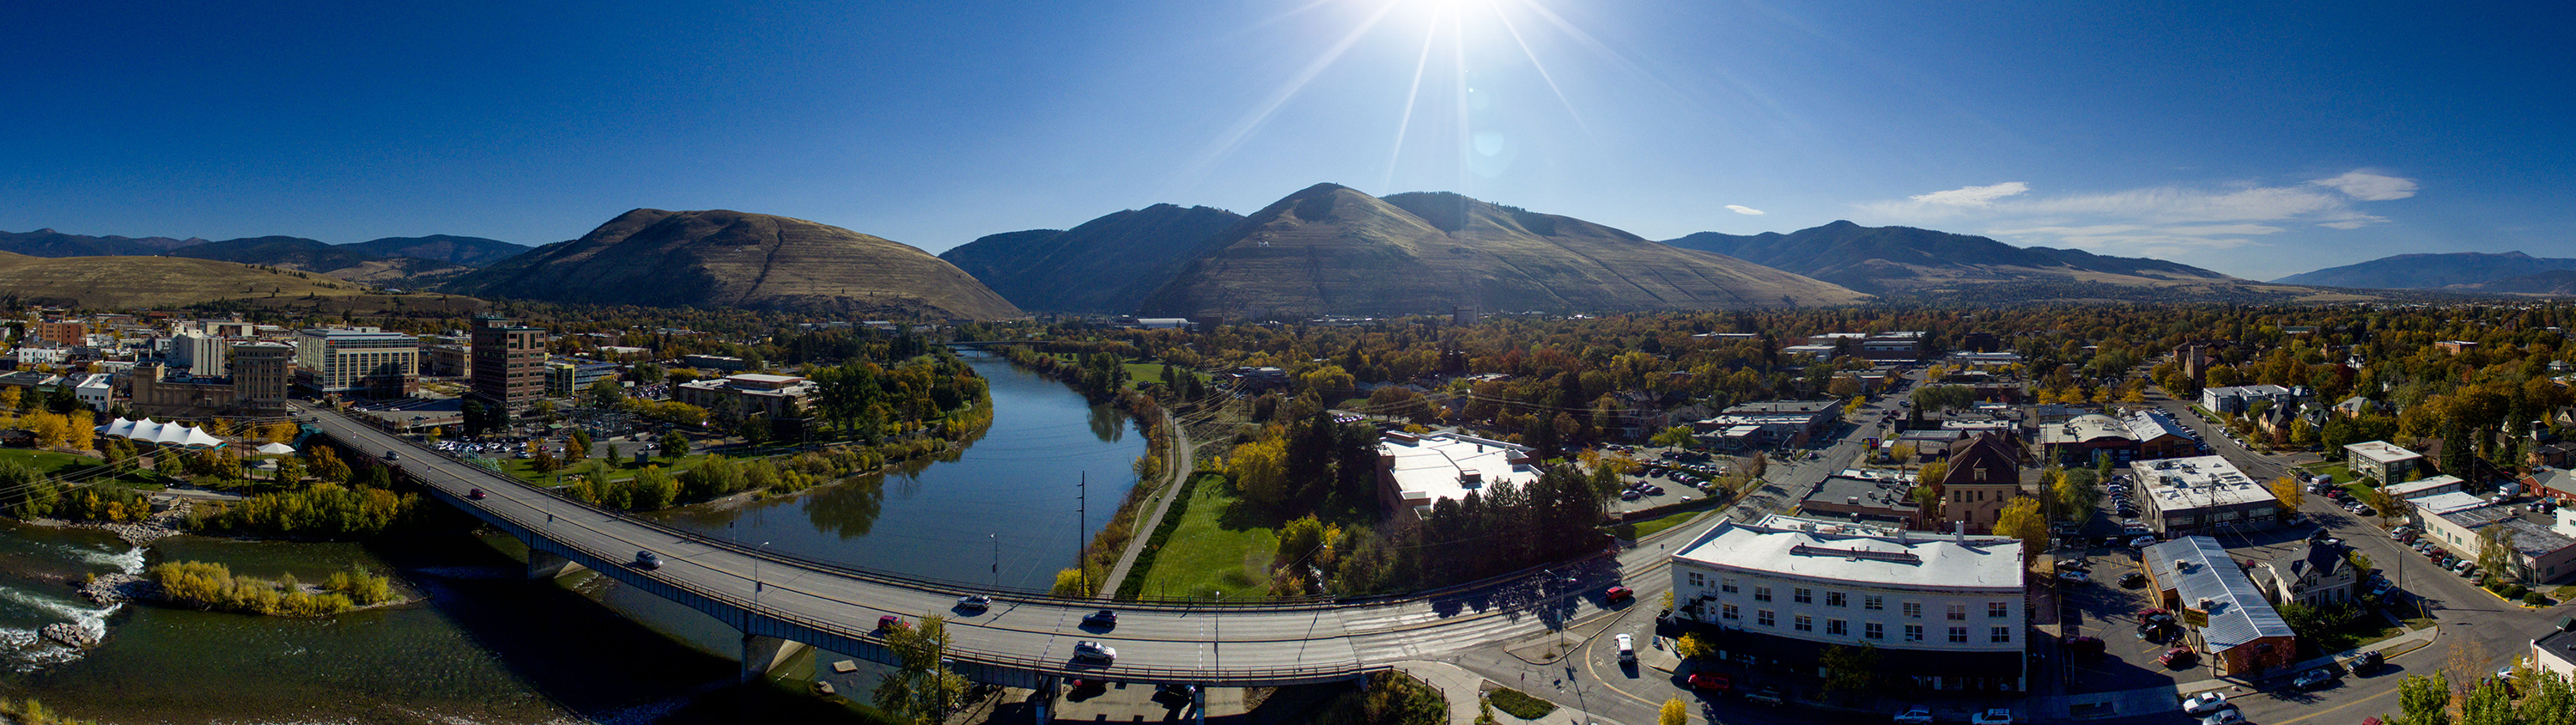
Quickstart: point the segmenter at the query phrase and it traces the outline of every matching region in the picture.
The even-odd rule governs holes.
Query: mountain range
[[[0,232],[0,251],[36,257],[165,256],[216,260],[327,274],[351,281],[391,287],[427,287],[488,263],[529,251],[527,246],[483,238],[444,235],[386,238],[340,246],[292,236],[266,236],[213,241],[198,238],[83,236],[44,229],[23,233]]]
[[[2383,289],[2414,289],[2451,288],[2466,291],[2486,291],[2479,285],[2554,271],[2576,270],[2576,258],[2533,257],[2518,251],[2501,253],[2484,253],[2404,254],[2293,275],[2274,280],[2279,283],[2322,286]]]
[[[959,268],[911,246],[807,220],[726,210],[690,211],[634,209],[611,220],[578,239],[547,245],[458,277],[442,287],[448,291],[485,298],[516,298],[576,303],[749,308],[845,315],[999,319],[1023,316],[1019,309]]]
[[[1399,194],[1382,199],[1328,182],[1288,195],[1197,246],[1202,252],[1140,303],[1139,314],[1164,316],[1241,315],[1251,311],[1287,315],[1382,315],[1447,312],[1458,305],[1493,311],[1603,311],[1830,306],[1857,303],[1868,297],[1841,287],[1721,255],[1679,249],[1584,220],[1525,211],[1446,193]]]
[[[1845,220],[1794,232],[1742,235],[1702,232],[1664,242],[1677,247],[1718,253],[1876,294],[1983,283],[2070,280],[2133,286],[2242,282],[2219,272],[2157,259],[2102,256],[2079,250],[2013,246],[1989,238],[1899,226],[1864,227]]]
[[[1205,245],[1244,219],[1241,215],[1219,209],[1158,204],[1139,210],[1126,210],[1106,215],[1067,230],[1031,230],[988,235],[938,255],[988,285],[1022,309],[1095,314],[1130,314],[1149,295],[1205,250]]]

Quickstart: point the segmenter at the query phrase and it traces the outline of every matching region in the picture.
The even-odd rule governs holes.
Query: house
[[[2527,492],[2535,496],[2545,497],[2563,502],[2576,501],[2576,473],[2563,468],[2541,468],[2523,477],[2519,481]]]
[[[2348,418],[2356,418],[2375,413],[2386,411],[2387,405],[2359,396],[2353,396],[2335,405],[2334,409],[2336,414]]]
[[[2356,568],[2350,563],[2342,546],[2312,542],[2261,565],[2275,604],[2296,603],[2313,607],[2341,605],[2356,598],[2355,586],[2358,580]]]
[[[2535,467],[2566,468],[2572,458],[2576,458],[2576,446],[2576,442],[2561,441],[2535,446],[2527,458],[2527,464]]]
[[[2347,468],[2355,475],[2383,482],[2403,481],[2422,465],[2425,456],[2383,441],[2370,441],[2345,445]]]
[[[1815,672],[1827,647],[1867,645],[1878,652],[1878,674],[1903,685],[1931,690],[2013,692],[2027,690],[2026,585],[2021,542],[2009,537],[1870,532],[1863,527],[1772,526],[1727,521],[1679,548],[1670,559],[1678,617],[1710,640],[1720,658],[1759,669],[1783,672]]]
[[[2529,652],[2529,660],[2532,666],[2563,677],[2576,677],[2576,620],[2561,619],[2558,629],[2531,641]]]
[[[2019,447],[2007,434],[1983,433],[1953,443],[1949,448],[1947,468],[1940,482],[1942,497],[1939,517],[1925,516],[1935,529],[1963,530],[1972,534],[1991,534],[2007,501],[2021,496]]]
[[[2186,536],[2148,546],[2141,554],[2161,607],[2195,613],[2205,621],[2199,631],[2201,645],[2220,675],[2246,675],[2288,665],[2296,661],[2297,635],[2217,539],[2207,536]]]
[[[2264,384],[2260,385],[2236,386],[2206,388],[2201,391],[2201,407],[2215,413],[2228,414],[2245,412],[2255,402],[2267,401],[2279,404],[2296,401],[2296,396],[2293,390],[2281,386]]]
[[[2462,352],[2476,348],[2479,343],[2472,341],[2454,340],[2436,341],[2433,345],[2438,349],[2454,354],[2458,354]]]

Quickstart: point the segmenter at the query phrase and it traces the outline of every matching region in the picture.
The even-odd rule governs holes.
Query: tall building
[[[509,319],[495,316],[480,316],[471,335],[471,396],[484,402],[516,409],[542,399],[546,391],[546,333],[543,329],[511,325]]]
[[[417,391],[420,352],[418,339],[408,334],[384,332],[374,327],[305,329],[298,333],[294,374],[296,387],[320,395],[341,394],[383,398],[406,397]]]
[[[231,372],[238,404],[244,408],[260,414],[283,414],[293,372],[293,348],[280,343],[260,341],[233,345]]]
[[[169,357],[170,364],[175,367],[187,367],[193,376],[223,376],[228,374],[227,355],[230,345],[223,337],[196,332],[176,335],[171,339],[172,345]]]
[[[36,338],[51,341],[67,347],[76,347],[86,344],[87,324],[80,320],[41,320],[35,324],[33,332]]]

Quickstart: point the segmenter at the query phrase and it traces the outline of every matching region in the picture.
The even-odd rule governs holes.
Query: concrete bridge
[[[1115,603],[1119,618],[1114,629],[1086,625],[1082,620],[1104,602],[919,579],[821,562],[681,530],[582,503],[460,460],[329,411],[306,411],[317,430],[365,457],[391,465],[441,499],[526,542],[531,577],[551,577],[583,567],[703,612],[741,632],[742,675],[748,681],[806,646],[896,664],[876,624],[886,614],[914,621],[929,613],[946,617],[954,670],[974,681],[1034,689],[1050,678],[1077,677],[1125,682],[1236,687],[1308,684],[1350,679],[1406,660],[1431,659],[1483,643],[1541,632],[1600,607],[1598,592],[1617,579],[1620,563],[1608,556],[1555,570],[1408,597],[1266,605]],[[1072,658],[1073,645],[1093,639],[1117,649],[1114,664],[1085,663]],[[971,613],[954,608],[960,595],[993,594],[989,610]],[[654,552],[663,563],[653,570],[634,566],[639,551]],[[1660,555],[1639,555],[1636,563],[1659,571]]]

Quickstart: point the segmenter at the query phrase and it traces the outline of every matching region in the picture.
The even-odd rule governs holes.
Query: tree
[[[661,456],[671,458],[683,457],[689,453],[690,441],[686,435],[676,430],[665,432],[659,441]]]
[[[584,391],[583,400],[587,406],[603,410],[613,410],[621,407],[626,399],[624,388],[613,380],[603,379],[595,382]]]
[[[2451,697],[2449,684],[2436,676],[2410,675],[2399,682],[2400,714],[2393,716],[2383,715],[2382,719],[2390,725],[2449,725],[2451,721],[2447,710]]]
[[[2012,536],[2022,541],[2026,561],[2035,560],[2040,552],[2046,550],[2049,534],[2045,517],[2040,510],[2040,500],[2028,497],[2016,497],[2007,503],[1999,513],[1993,531],[1998,535]]]
[[[1234,476],[1234,485],[1245,501],[1260,510],[1276,512],[1286,503],[1288,496],[1285,442],[1275,436],[1236,447],[1227,459],[1226,472]]]
[[[2297,511],[2303,503],[2305,492],[2296,479],[2286,475],[2274,479],[2267,484],[2269,491],[2275,496],[2280,512],[2285,514]]]
[[[937,615],[926,615],[914,625],[896,627],[885,636],[885,645],[897,655],[900,665],[881,680],[873,698],[878,707],[898,719],[916,725],[929,725],[942,722],[963,700],[968,684],[964,677],[949,670],[943,660],[945,650],[951,643],[943,618]]]
[[[1657,446],[1679,448],[1688,446],[1694,440],[1691,429],[1685,426],[1674,426],[1658,432],[1651,437],[1650,442]]]
[[[570,436],[565,450],[564,459],[569,463],[578,462],[587,458],[592,450],[593,442],[586,430],[576,429]]]
[[[1880,657],[1874,646],[1865,644],[1859,647],[1836,645],[1827,647],[1821,655],[1821,666],[1826,671],[1823,686],[1824,692],[1838,696],[1865,692],[1875,684]]]
[[[1713,645],[1698,633],[1688,633],[1679,638],[1674,645],[1676,654],[1686,659],[1695,659],[1713,656],[1716,651]]]
[[[1661,706],[1658,718],[1659,725],[1688,725],[1689,719],[1689,711],[1681,698],[1668,698]]]
[[[2523,725],[2576,725],[2576,686],[2567,677],[2547,668],[2535,668],[2523,679],[2526,695],[2517,713]]]
[[[2510,685],[2499,679],[2489,677],[2481,679],[2462,701],[2459,725],[2521,725],[2512,705],[2513,694]]]

